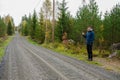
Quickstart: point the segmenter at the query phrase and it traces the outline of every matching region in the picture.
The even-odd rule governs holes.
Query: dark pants
[[[92,61],[93,60],[92,49],[92,44],[87,44],[87,48],[88,56],[88,60]]]

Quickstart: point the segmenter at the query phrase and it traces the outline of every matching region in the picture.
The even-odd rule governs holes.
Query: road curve
[[[42,47],[36,46],[31,44],[27,42],[27,40],[22,37],[19,36],[19,34],[16,34],[16,35],[12,41],[11,42],[6,49],[6,53],[4,58],[3,59],[2,63],[0,65],[0,80],[120,80],[120,74],[107,71],[103,69],[96,66],[91,65],[83,62],[81,61],[76,60],[69,57],[64,56],[57,53],[49,50]]]

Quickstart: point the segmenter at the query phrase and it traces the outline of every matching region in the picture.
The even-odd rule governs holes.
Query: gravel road
[[[64,56],[57,53],[41,47],[37,46],[35,46],[27,42],[27,40],[22,37],[21,37],[17,34],[11,42],[6,49],[6,53],[4,58],[3,59],[2,63],[0,65],[0,80],[120,80],[120,74],[107,71],[103,69],[96,66],[91,65],[83,62],[81,61],[76,60],[69,57]]]

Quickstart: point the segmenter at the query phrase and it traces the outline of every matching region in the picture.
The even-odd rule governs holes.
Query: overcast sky
[[[18,25],[20,23],[21,19],[21,17],[25,15],[26,14],[28,15],[29,13],[33,13],[33,11],[35,8],[38,13],[40,10],[41,5],[42,7],[42,2],[46,0],[0,0],[0,15],[3,16],[7,15],[7,14],[11,15],[14,19],[15,25]],[[110,11],[115,4],[120,3],[120,0],[96,0],[97,3],[99,7],[100,12],[105,13],[106,11]],[[69,10],[74,17],[76,14],[76,12],[81,5],[82,0],[66,0],[68,3]],[[89,1],[90,0],[86,0],[87,4]],[[63,0],[58,0],[59,2]]]

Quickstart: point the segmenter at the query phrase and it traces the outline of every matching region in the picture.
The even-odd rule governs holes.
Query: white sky
[[[33,13],[33,12],[35,8],[38,13],[40,10],[41,5],[42,7],[42,2],[45,0],[0,0],[0,15],[3,16],[7,15],[7,14],[11,15],[14,19],[15,23],[15,25],[18,25],[20,23],[21,19],[21,17],[25,15],[26,14],[28,15],[29,13]],[[111,8],[112,10],[113,5],[118,4],[116,3],[120,3],[120,0],[96,0],[99,7],[100,12],[105,13],[105,11],[110,11]],[[82,0],[66,0],[68,3],[69,10],[74,17],[76,14],[76,12],[78,9],[82,4],[81,5]],[[63,0],[58,0],[59,2]],[[90,0],[86,0],[87,2]]]

